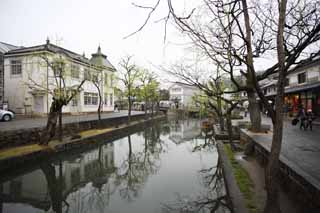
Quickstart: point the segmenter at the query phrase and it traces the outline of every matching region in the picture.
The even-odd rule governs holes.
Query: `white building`
[[[196,94],[200,94],[200,90],[197,87],[186,84],[180,82],[176,82],[169,88],[170,100],[174,102],[178,102],[179,106],[180,107],[185,108],[183,107],[194,106],[194,104],[195,104],[192,97],[198,95]]]
[[[52,100],[52,95],[47,92],[57,89],[56,75],[46,61],[47,60],[51,61],[59,57],[65,62],[65,86],[71,89],[79,85],[83,79],[87,79],[82,88],[81,92],[70,102],[68,106],[63,107],[63,113],[74,113],[93,112],[97,111],[99,100],[97,87],[93,84],[92,79],[97,79],[98,84],[102,95],[103,104],[102,111],[109,111],[113,110],[114,97],[113,84],[113,75],[116,70],[108,60],[106,55],[101,52],[101,48],[99,46],[97,53],[93,54],[90,60],[86,57],[52,44],[47,40],[46,44],[36,46],[19,48],[14,50],[11,50],[4,54],[4,101],[8,101],[8,107],[17,113],[26,114],[48,114]],[[45,53],[47,58],[42,58]]]
[[[11,50],[19,48],[19,47],[12,45],[6,43],[0,42],[0,110],[2,107],[4,96],[4,54]]]

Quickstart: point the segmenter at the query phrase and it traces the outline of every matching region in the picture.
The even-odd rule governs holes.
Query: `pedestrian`
[[[302,127],[305,131],[306,129],[306,112],[304,108],[302,106],[298,114],[298,117],[300,121],[300,130],[302,130]]]
[[[244,117],[247,117],[248,111],[248,105],[249,105],[248,101],[246,101],[243,103],[244,111]]]
[[[116,103],[114,106],[114,112],[119,112],[118,105]]]
[[[312,123],[314,119],[314,114],[313,114],[311,109],[308,109],[306,116],[306,128],[307,130],[309,126],[310,128],[311,132],[312,130]]]

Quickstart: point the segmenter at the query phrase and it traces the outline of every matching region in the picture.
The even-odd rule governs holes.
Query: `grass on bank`
[[[12,148],[4,150],[0,152],[0,160],[1,160],[9,158],[17,157],[32,153],[43,150],[47,149],[48,148],[37,144],[32,144],[30,145],[26,145]]]
[[[256,204],[254,197],[254,190],[253,192],[254,185],[248,173],[237,161],[234,156],[234,154],[229,144],[225,144],[224,147],[226,153],[231,163],[236,180],[240,190],[243,195],[245,200],[245,204],[248,209],[250,213],[256,213],[258,212]]]

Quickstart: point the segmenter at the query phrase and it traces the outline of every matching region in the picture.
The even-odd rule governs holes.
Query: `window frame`
[[[71,78],[78,79],[80,78],[80,66],[77,64],[72,63],[70,66],[70,72]]]
[[[304,73],[299,73],[297,76],[298,80],[298,84],[301,84],[306,83],[307,79],[306,72],[302,72]],[[303,75],[303,79],[302,77]],[[302,80],[304,81],[301,81]]]
[[[22,60],[20,59],[13,59],[11,60],[10,61],[10,75],[13,76],[22,76]],[[18,68],[20,68],[20,72],[18,74],[17,69]],[[18,63],[12,64],[14,63],[12,62],[20,62]]]
[[[98,105],[98,93],[84,92],[84,105],[89,106],[93,106]]]

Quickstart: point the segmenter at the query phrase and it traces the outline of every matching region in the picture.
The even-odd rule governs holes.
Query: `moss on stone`
[[[255,199],[254,198],[254,190],[253,192],[254,185],[248,173],[237,161],[234,156],[234,154],[229,144],[225,144],[224,147],[226,153],[231,163],[236,180],[240,190],[243,195],[245,200],[245,204],[248,209],[250,213],[256,213],[259,211],[258,210]]]
[[[112,128],[107,128],[105,129],[95,129],[83,131],[78,134],[82,137],[90,137],[94,136],[108,132],[112,130]]]
[[[43,146],[36,144],[30,144],[32,145],[28,145],[12,148],[7,149],[0,152],[0,160],[16,157],[24,156],[25,155],[39,151],[48,149],[48,147],[47,146]]]

